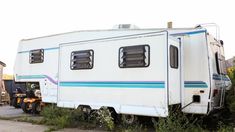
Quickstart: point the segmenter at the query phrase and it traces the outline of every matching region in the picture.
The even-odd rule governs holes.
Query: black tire
[[[118,124],[121,120],[120,118],[121,118],[119,114],[117,114],[114,108],[110,107],[108,108],[111,113],[111,117],[113,118],[114,122],[114,123]]]
[[[12,106],[14,106],[16,108],[20,108],[20,107],[17,103],[17,97],[13,97],[12,100]]]
[[[19,106],[20,104],[20,108],[22,108],[22,104],[25,98],[21,98],[20,101]]]
[[[40,102],[36,102],[32,103],[32,113],[35,114],[39,114],[41,111],[41,107]]]
[[[30,107],[28,106],[31,104],[23,102],[22,103],[21,107],[24,112],[26,113],[30,113],[31,111]]]
[[[127,125],[132,125],[138,122],[138,117],[136,115],[132,115],[122,114],[121,117],[122,123],[126,124]]]

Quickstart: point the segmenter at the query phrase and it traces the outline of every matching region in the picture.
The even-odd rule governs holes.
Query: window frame
[[[70,70],[88,70],[93,69],[94,65],[94,50],[93,49],[90,49],[86,50],[82,50],[72,51],[70,57]],[[83,68],[73,69],[72,66],[72,61],[73,63],[72,59],[73,55],[71,55],[75,52],[84,52],[87,51],[92,52],[92,55],[89,57],[92,57],[91,64],[92,64],[91,67],[87,68]]]
[[[44,49],[35,49],[34,50],[30,50],[29,53],[29,62],[30,64],[34,64],[43,63],[44,61],[44,57],[45,53],[44,55]],[[41,58],[42,56],[42,60],[37,62],[33,62],[31,58],[32,57],[32,53],[35,51],[39,51],[40,50],[40,51],[42,54]]]
[[[179,67],[179,48],[178,47],[174,45],[170,45],[170,67],[176,69],[180,68]],[[171,58],[172,51],[171,53],[172,50],[171,49],[173,48],[173,55],[176,55],[175,54],[175,50],[177,54],[176,53],[177,57],[177,60],[176,57],[174,56],[173,58],[174,58],[173,62],[174,61],[172,64],[172,56]],[[174,64],[176,63],[177,65]],[[176,60],[175,62],[175,58]]]
[[[150,54],[151,50],[149,45],[147,44],[143,44],[145,45],[138,45],[124,46],[120,47],[118,51],[118,64],[119,68],[145,68],[149,67],[150,63]],[[135,47],[136,46],[142,46],[146,47],[144,46],[148,47],[148,51],[145,52],[148,52],[146,57],[148,57],[147,60],[148,64],[145,66],[129,66],[125,67],[121,66],[121,58],[120,60],[121,56],[121,49],[128,47]]]

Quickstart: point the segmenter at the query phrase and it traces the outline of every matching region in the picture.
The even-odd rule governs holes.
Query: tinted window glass
[[[175,46],[171,45],[170,48],[170,64],[171,68],[176,68],[177,70],[178,66],[178,48]]]

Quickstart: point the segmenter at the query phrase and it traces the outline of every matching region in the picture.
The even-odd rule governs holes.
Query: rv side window
[[[176,70],[178,67],[178,48],[176,46],[170,45],[170,64],[171,68],[175,68]]]
[[[44,50],[42,49],[39,49],[35,50],[31,50],[29,53],[29,60],[30,64],[39,63],[43,63],[44,59]]]
[[[219,60],[219,56],[217,51],[215,54],[216,68],[218,74],[220,74],[220,69]]]
[[[94,56],[94,51],[92,50],[83,50],[81,51],[73,51],[71,54],[71,59],[70,66],[71,70],[76,70],[87,69],[91,69],[93,68]]]
[[[121,47],[119,50],[119,67],[122,68],[129,68],[144,67],[148,67],[150,63],[150,46],[148,45],[139,45],[135,46],[131,46]]]

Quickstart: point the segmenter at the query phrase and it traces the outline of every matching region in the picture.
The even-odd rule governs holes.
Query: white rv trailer
[[[225,86],[225,74],[223,44],[210,35],[205,29],[201,27],[196,28],[168,29],[125,29],[97,30],[73,32],[48,36],[37,38],[22,40],[19,45],[15,65],[15,82],[39,82],[42,95],[43,102],[52,103],[57,103],[58,107],[75,108],[82,106],[89,106],[93,109],[98,109],[104,106],[112,108],[119,114],[125,114],[149,116],[164,117],[168,116],[168,109],[170,105],[179,104],[182,106],[182,111],[186,113],[207,114],[216,109],[223,108],[226,84]]]

